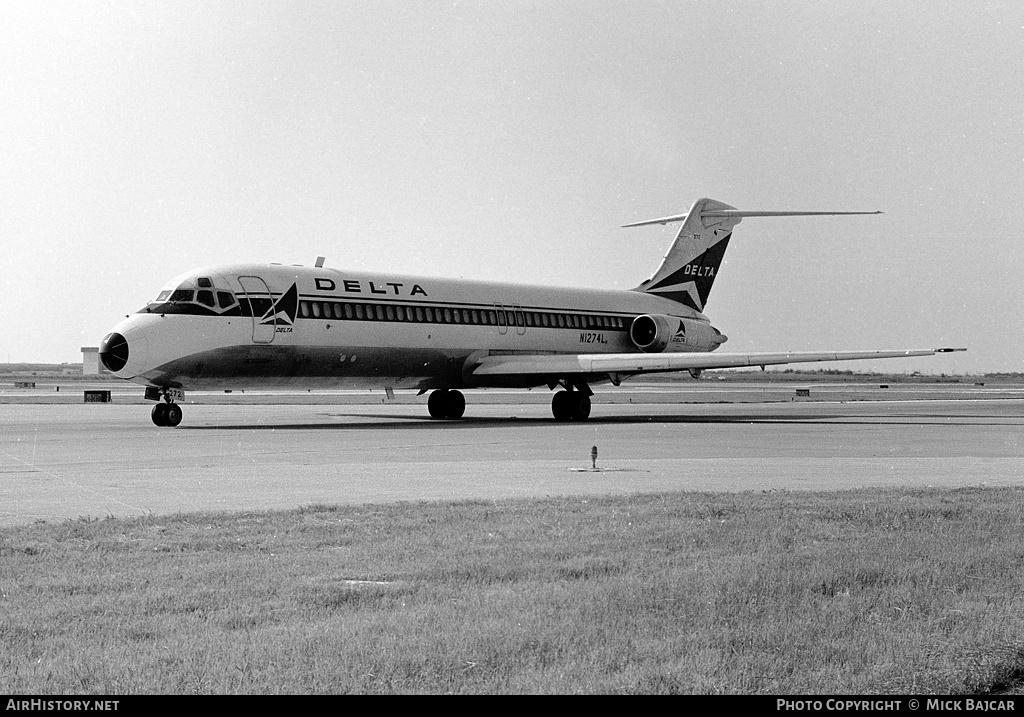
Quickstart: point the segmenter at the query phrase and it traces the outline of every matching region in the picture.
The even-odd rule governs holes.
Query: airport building
[[[82,371],[83,375],[98,375],[100,372],[100,368],[98,356],[98,347],[81,347],[83,362],[83,367]]]

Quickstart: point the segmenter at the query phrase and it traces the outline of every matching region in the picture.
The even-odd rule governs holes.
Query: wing
[[[549,376],[617,374],[632,375],[645,373],[771,365],[795,363],[927,356],[942,353],[967,350],[960,348],[937,348],[933,349],[876,351],[758,353],[678,353],[546,354],[489,355],[479,360],[471,374],[475,376],[513,376],[518,375]]]

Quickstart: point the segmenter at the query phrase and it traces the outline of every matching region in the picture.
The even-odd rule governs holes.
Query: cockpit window
[[[243,309],[233,292],[221,280],[208,276],[204,277],[187,278],[178,281],[176,287],[162,289],[156,298],[140,310],[140,313],[181,314],[204,316],[228,316],[241,315]]]

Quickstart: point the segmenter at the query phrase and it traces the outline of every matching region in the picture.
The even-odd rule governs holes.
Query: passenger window
[[[382,305],[376,305],[375,308],[376,318],[379,320],[384,320],[384,310]]]
[[[480,323],[479,318],[479,314],[477,310],[471,310],[471,320],[473,324],[478,324]]]
[[[352,319],[354,315],[352,304],[346,303],[344,307],[345,315],[346,319]]]
[[[461,323],[461,313],[459,309],[453,309],[452,314],[454,323]]]
[[[443,319],[445,323],[452,323],[452,316],[450,308],[444,308],[443,313]]]
[[[356,318],[360,320],[364,319],[364,314],[363,305],[359,304],[355,304],[355,310]]]
[[[386,308],[386,312],[387,320],[391,321],[395,321],[395,307],[389,304]]]
[[[426,307],[425,311],[427,322],[432,323],[434,322],[434,315],[432,307]]]
[[[396,319],[399,321],[406,321],[404,307],[398,305],[395,309]]]
[[[311,306],[314,317],[319,318],[321,314],[320,308],[320,304],[314,301]]]
[[[304,301],[299,304],[300,312],[301,316],[307,318],[310,316],[309,304]]]
[[[343,318],[343,310],[341,304],[335,303],[333,306],[333,311],[335,318],[339,319]]]

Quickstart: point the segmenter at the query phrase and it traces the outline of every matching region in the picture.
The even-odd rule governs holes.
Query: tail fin
[[[639,222],[625,225],[631,227],[682,221],[682,225],[673,244],[655,274],[633,290],[658,295],[683,304],[699,311],[703,310],[732,234],[733,227],[745,217],[760,216],[790,216],[856,214],[878,214],[882,212],[815,212],[793,211],[742,211],[718,201],[702,198],[695,202],[686,214]]]
[[[637,226],[682,220],[682,225],[674,242],[654,275],[634,290],[658,295],[686,305],[698,311],[702,311],[723,258],[734,226],[741,218],[711,216],[712,210],[735,210],[731,206],[704,197],[696,201],[685,215],[631,224],[625,226]]]

